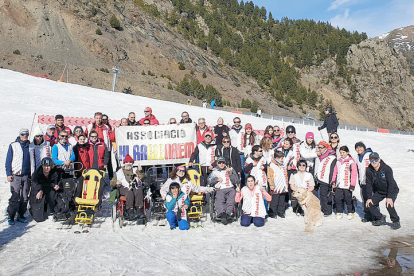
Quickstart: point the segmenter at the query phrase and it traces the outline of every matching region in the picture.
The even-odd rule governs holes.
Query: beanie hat
[[[27,128],[23,128],[19,130],[19,135],[23,134],[24,133],[29,133],[29,130]]]
[[[125,159],[123,161],[124,165],[126,162],[134,162],[134,160],[128,153],[125,157]]]
[[[47,130],[51,129],[55,129],[56,128],[55,125],[51,124],[50,123],[47,127]]]
[[[32,133],[34,137],[35,136],[43,136],[44,134],[43,132],[38,125],[34,128],[34,129]]]
[[[305,138],[306,139],[310,138],[314,139],[314,135],[313,132],[307,132]]]
[[[149,111],[151,113],[152,113],[152,109],[150,107],[146,107],[144,110],[144,112]]]
[[[245,129],[252,129],[252,125],[249,123],[248,122],[245,126]]]
[[[318,146],[319,144],[319,146],[323,146],[330,150],[332,150],[332,148],[326,141],[323,141],[319,142]]]
[[[58,114],[58,115],[55,116],[55,120],[60,119],[64,119],[63,115]]]
[[[365,151],[366,149],[366,148],[365,144],[361,141],[359,143],[358,141],[355,145],[355,149],[357,149],[357,147],[363,147]]]

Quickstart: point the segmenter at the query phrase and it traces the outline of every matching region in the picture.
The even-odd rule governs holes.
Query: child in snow
[[[180,184],[176,182],[172,182],[169,187],[169,192],[166,197],[165,206],[167,209],[166,218],[170,225],[170,229],[173,230],[178,226],[180,230],[189,230],[189,225],[187,221],[187,210],[190,204],[190,200],[186,194],[180,190]]]
[[[271,195],[272,193],[272,201],[270,202],[269,213],[269,217],[274,218],[278,216],[285,219],[285,199],[288,192],[288,173],[286,169],[283,164],[284,157],[284,153],[279,151],[274,152],[274,157],[268,167],[268,173],[267,175],[269,180]]]
[[[243,199],[241,222],[241,226],[248,227],[253,222],[256,227],[260,227],[264,226],[265,222],[266,211],[264,201],[265,197],[267,201],[271,201],[272,197],[268,194],[265,188],[257,184],[254,176],[250,175],[246,179],[246,185],[241,190],[238,186],[236,189],[236,195],[235,202],[238,203]]]
[[[347,217],[349,220],[354,218],[355,209],[353,205],[352,193],[355,189],[358,177],[356,164],[354,160],[349,154],[349,150],[347,146],[343,146],[339,149],[340,157],[337,161],[334,170],[332,180],[333,188],[336,189],[335,195],[336,213],[336,218],[341,220],[343,216],[344,206],[344,201],[346,202],[348,211],[348,215]]]

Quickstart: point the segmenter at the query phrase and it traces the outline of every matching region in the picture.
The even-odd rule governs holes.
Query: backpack
[[[62,191],[63,192],[56,193],[56,199],[55,197],[56,202],[55,211],[55,215],[58,220],[65,219],[69,218],[71,214],[70,213],[74,208],[75,207],[74,202],[75,195],[77,187],[77,179],[69,178],[67,179],[63,179],[59,182],[59,186]]]

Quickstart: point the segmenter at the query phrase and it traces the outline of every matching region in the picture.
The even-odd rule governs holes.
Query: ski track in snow
[[[188,231],[170,230],[168,226],[145,226],[127,225],[121,229],[117,225],[112,226],[109,207],[105,204],[101,214],[97,214],[96,222],[88,233],[73,234],[79,228],[57,230],[57,223],[49,221],[38,224],[32,220],[27,224],[16,223],[12,228],[8,226],[5,214],[10,194],[10,186],[7,182],[4,167],[0,171],[0,275],[160,275],[259,275],[334,275],[361,272],[376,265],[376,250],[393,237],[402,237],[410,234],[414,226],[412,212],[414,199],[411,182],[414,178],[413,164],[414,154],[408,151],[413,145],[414,137],[386,134],[340,130],[341,145],[347,145],[355,158],[354,143],[361,140],[368,146],[379,152],[384,161],[393,168],[400,192],[396,202],[396,209],[401,218],[402,229],[393,232],[388,226],[376,227],[361,223],[359,215],[349,222],[346,218],[339,221],[332,217],[324,218],[322,226],[313,233],[305,233],[303,218],[295,216],[289,208],[286,213],[288,217],[269,220],[263,228],[242,228],[237,222],[226,226],[205,221],[204,228],[192,229]],[[205,117],[208,125],[215,125],[218,117],[222,116],[227,124],[237,115],[226,112],[207,110],[200,107],[184,105],[52,81],[6,70],[0,68],[1,98],[3,103],[0,112],[0,163],[4,164],[8,146],[17,136],[18,130],[23,127],[30,128],[34,113],[49,115],[61,114],[76,117],[92,117],[95,111],[102,111],[112,119],[119,119],[134,111],[138,120],[142,117],[144,108],[149,105],[160,123],[166,123],[171,116],[179,120],[182,111],[187,110],[194,122],[200,117]],[[289,125],[270,120],[240,115],[243,125],[249,121],[255,129],[264,129],[267,124],[285,126]],[[308,131],[314,132],[317,142],[322,138],[315,127],[294,124],[297,130],[297,136],[302,140]],[[380,209],[389,217],[382,201]],[[360,202],[357,211],[361,214]],[[323,137],[328,138],[324,130]]]

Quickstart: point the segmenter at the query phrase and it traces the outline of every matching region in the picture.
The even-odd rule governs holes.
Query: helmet
[[[294,126],[290,125],[286,127],[286,133],[292,132],[296,134],[296,130]]]
[[[180,188],[180,184],[176,182],[172,182],[169,187],[170,193],[172,189],[175,188],[181,189]]]
[[[49,166],[53,167],[54,165],[54,164],[53,160],[49,157],[46,157],[42,159],[41,164],[43,166]]]
[[[332,107],[326,107],[326,109],[324,109],[330,113],[333,113],[333,111]]]

